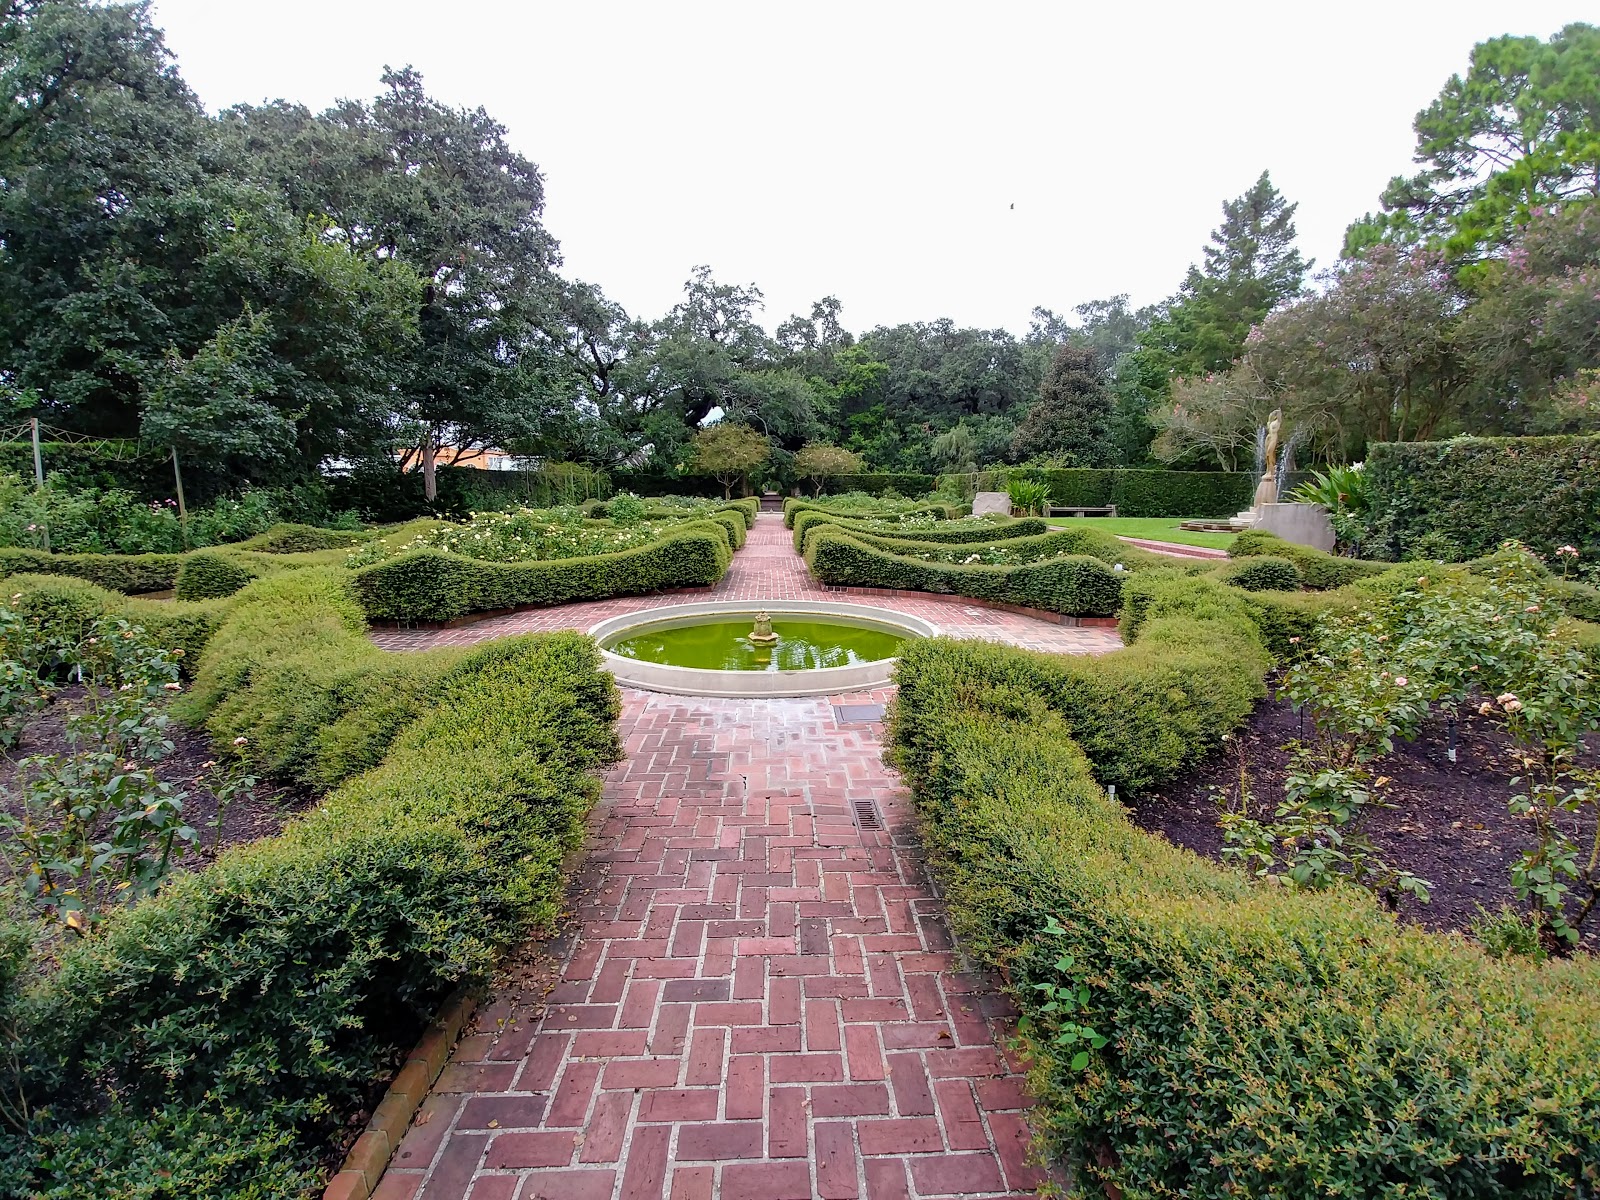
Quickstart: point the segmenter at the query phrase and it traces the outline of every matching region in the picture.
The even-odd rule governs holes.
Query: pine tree
[[[1297,204],[1288,203],[1271,182],[1269,172],[1264,171],[1249,191],[1223,205],[1224,221],[1211,235],[1212,244],[1204,249],[1205,278],[1237,284],[1249,281],[1259,285],[1263,302],[1271,307],[1298,292],[1311,265],[1294,246],[1296,235],[1294,220]]]

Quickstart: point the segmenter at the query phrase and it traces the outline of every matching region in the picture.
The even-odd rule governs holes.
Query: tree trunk
[[[424,495],[427,502],[431,503],[437,498],[437,479],[436,468],[437,446],[433,432],[429,430],[424,435],[421,446],[421,456],[424,481]]]

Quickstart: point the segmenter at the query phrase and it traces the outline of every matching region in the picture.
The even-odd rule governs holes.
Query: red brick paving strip
[[[829,699],[719,700],[625,692],[621,726],[627,758],[609,774],[577,891],[579,932],[555,989],[540,1004],[490,997],[477,1027],[500,1032],[465,1037],[375,1193],[379,1200],[864,1200],[942,1196],[1029,1195],[1044,1178],[1026,1163],[1026,1093],[1003,1048],[1011,1012],[989,980],[960,972],[938,900],[929,888],[897,779],[881,760],[881,726],[839,723]],[[764,516],[724,585],[739,598],[778,599],[814,593],[776,518]],[[935,621],[964,633],[1059,650],[1098,652],[1118,644],[1105,630],[1074,629],[929,599]],[[594,621],[632,601],[572,606],[496,619],[464,630],[380,632],[379,644],[408,649]],[[851,807],[863,799],[877,804],[885,829],[860,830]],[[830,700],[881,703],[890,691]]]
[[[490,998],[478,1026],[505,1032],[465,1038],[427,1105],[428,1120],[410,1130],[377,1194],[383,1200],[747,1197],[761,1199],[1027,1195],[1042,1178],[1026,1162],[1025,1094],[1002,1047],[1010,1011],[988,980],[961,973],[908,823],[907,804],[882,760],[879,726],[839,724],[825,699],[742,701],[672,697],[626,691],[622,721],[628,758],[608,776],[579,898],[579,934],[561,980],[543,1002],[519,1007]],[[878,804],[887,829],[863,832],[849,816],[857,799]],[[865,704],[887,698],[881,692],[849,698]]]

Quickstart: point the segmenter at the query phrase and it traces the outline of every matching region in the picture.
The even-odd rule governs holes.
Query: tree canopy
[[[1272,406],[1292,412],[1315,455],[1355,456],[1373,439],[1592,427],[1600,285],[1600,30],[1574,23],[1550,38],[1487,39],[1416,120],[1418,175],[1390,183],[1380,214],[1353,225],[1343,262],[1317,277],[1296,243],[1296,206],[1265,172],[1221,206],[1220,221],[1168,298],[1140,307],[1120,293],[1061,312],[1040,305],[1022,335],[937,317],[854,331],[834,294],[769,325],[761,288],[697,265],[668,312],[632,315],[595,284],[564,277],[558,241],[544,225],[545,177],[486,110],[439,103],[413,67],[385,68],[372,95],[317,111],[282,100],[208,115],[184,83],[146,4],[73,0],[0,0],[0,388],[7,412],[94,437],[135,439],[154,455],[177,450],[198,491],[298,483],[343,463],[391,471],[420,462],[426,496],[435,495],[437,469],[484,447],[669,487],[723,439],[762,443],[763,458],[722,480],[728,489],[755,468],[786,484],[859,471],[946,472],[1022,462],[1247,469],[1257,426]]]

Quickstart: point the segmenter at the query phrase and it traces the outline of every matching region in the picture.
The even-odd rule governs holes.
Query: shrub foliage
[[[1593,1189],[1600,1155],[1600,970],[1592,959],[1544,964],[1535,970],[1496,961],[1460,940],[1400,929],[1368,896],[1342,888],[1318,896],[1256,885],[1136,828],[1102,786],[1143,787],[1170,778],[1246,716],[1267,660],[1244,592],[1174,572],[1144,580],[1143,616],[1132,647],[1096,660],[1059,659],[1001,647],[931,639],[905,648],[891,727],[892,754],[910,786],[960,934],[979,957],[1005,969],[1024,1013],[1048,1149],[1068,1160],[1083,1186],[1141,1196],[1575,1196]]]

